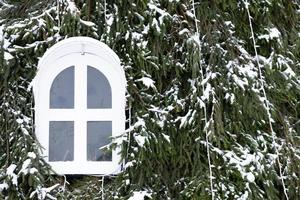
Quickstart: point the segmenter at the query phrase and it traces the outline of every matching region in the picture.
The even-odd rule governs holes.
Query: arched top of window
[[[57,75],[52,83],[50,91],[50,108],[74,108],[74,66],[72,66],[67,68],[62,71]]]
[[[87,69],[87,108],[111,108],[112,106],[111,87],[109,82],[103,73],[94,67],[88,66]]]

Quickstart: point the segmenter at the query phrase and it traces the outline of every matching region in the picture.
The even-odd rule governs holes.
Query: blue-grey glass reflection
[[[87,71],[87,108],[111,108],[112,101],[111,96],[111,88],[109,83],[107,79],[102,72],[101,72],[95,68],[90,66],[88,66]]]
[[[74,66],[72,66],[65,69],[57,75],[52,84],[50,91],[50,108],[74,108]]]
[[[112,153],[104,150],[103,150],[98,149],[110,143],[111,141],[110,136],[111,138],[112,132],[112,122],[110,121],[88,121],[87,124],[87,160],[92,161],[111,161],[112,159]]]
[[[74,122],[72,121],[50,121],[49,126],[49,161],[73,161],[74,159]]]

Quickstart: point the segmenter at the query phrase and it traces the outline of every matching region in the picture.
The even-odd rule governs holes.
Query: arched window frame
[[[126,82],[124,70],[121,68],[120,61],[117,55],[106,45],[97,40],[85,37],[74,37],[62,41],[56,44],[46,52],[39,62],[37,74],[34,80],[33,85],[35,104],[35,132],[38,140],[43,148],[42,153],[47,161],[58,174],[114,174],[120,172],[120,157],[118,148],[112,152],[112,161],[87,161],[87,121],[112,121],[112,137],[116,137],[125,131],[125,98]],[[74,161],[54,161],[49,162],[48,156],[49,146],[49,121],[74,121]],[[91,66],[103,73],[110,83],[112,94],[112,108],[98,109],[87,109],[87,95],[85,91],[87,90],[87,66]],[[50,108],[50,89],[53,81],[59,73],[70,66],[75,66],[74,87],[74,108],[62,109]]]

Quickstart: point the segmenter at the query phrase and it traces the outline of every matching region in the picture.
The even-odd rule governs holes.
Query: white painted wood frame
[[[125,99],[126,81],[124,71],[121,66],[118,56],[106,45],[97,40],[86,37],[73,37],[59,42],[49,49],[39,61],[37,74],[33,82],[33,88],[35,103],[35,134],[42,147],[42,154],[47,162],[51,165],[54,171],[59,174],[96,174],[100,175],[107,174],[117,174],[121,169],[120,164],[121,162],[119,153],[120,149],[118,148],[112,152],[112,161],[87,161],[87,121],[112,121],[112,136],[115,137],[125,132]],[[74,161],[53,161],[49,162],[48,156],[49,148],[49,121],[74,121]],[[92,66],[101,72],[107,79],[111,87],[112,99],[112,107],[103,109],[87,109],[87,66]],[[53,81],[58,74],[70,66],[74,66],[74,109],[66,109],[50,108],[50,89]]]

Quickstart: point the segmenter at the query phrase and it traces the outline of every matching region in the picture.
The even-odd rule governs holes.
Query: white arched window
[[[35,101],[35,132],[38,140],[43,148],[42,154],[55,171],[60,174],[110,174],[117,173],[120,169],[120,157],[117,149],[111,152],[104,151],[101,147],[104,147],[111,142],[111,138],[123,133],[125,128],[125,92],[126,82],[124,72],[120,65],[120,62],[116,54],[106,45],[94,39],[83,37],[75,37],[61,41],[50,48],[40,60],[37,73],[33,85]]]

